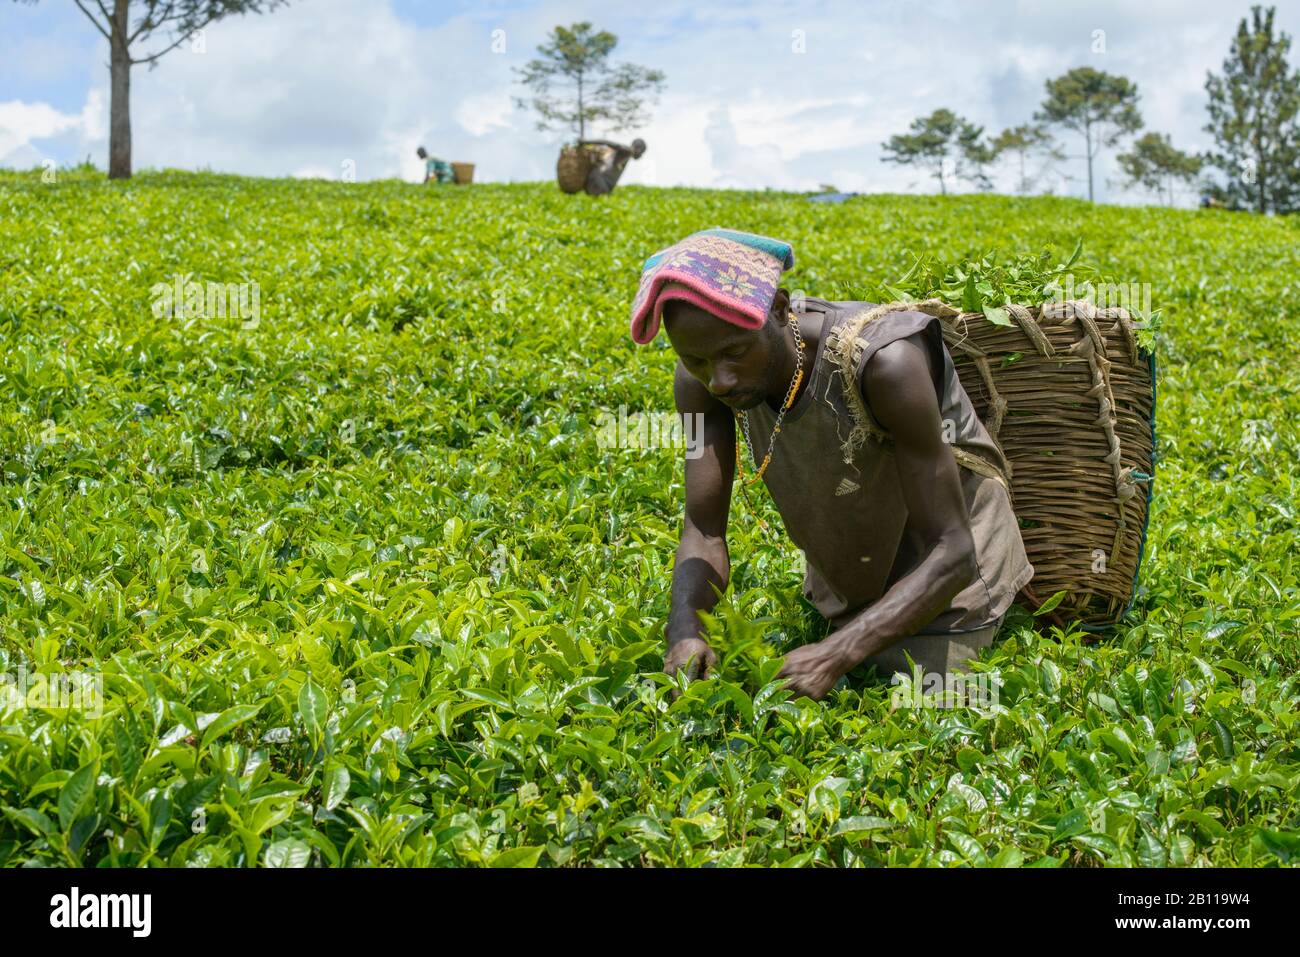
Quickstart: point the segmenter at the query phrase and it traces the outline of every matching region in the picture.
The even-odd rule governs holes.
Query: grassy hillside
[[[1300,224],[1293,218],[1105,207],[1061,199],[871,196],[824,207],[795,194],[625,188],[600,201],[561,195],[551,184],[428,188],[398,183],[354,185],[163,173],[116,185],[79,175],[0,174],[0,656],[12,690],[20,672],[102,674],[103,714],[0,705],[0,864],[905,864],[1280,864],[1300,859],[1294,794],[1300,789],[1298,522]],[[890,709],[890,687],[863,679],[821,703],[788,701],[771,683],[780,649],[818,633],[799,605],[800,553],[766,540],[742,503],[732,512],[732,588],[717,625],[724,673],[670,702],[660,637],[682,503],[680,452],[600,449],[592,426],[603,412],[671,410],[671,351],[631,345],[626,315],[643,257],[694,230],[718,224],[792,241],[798,262],[785,285],[820,297],[903,273],[913,256],[1073,249],[1116,281],[1147,283],[1161,312],[1157,488],[1135,621],[1106,643],[1086,643],[1077,631],[1042,639],[1020,619],[985,660],[1007,682],[996,710]],[[257,283],[258,317],[155,317],[156,288],[186,274],[200,282]],[[761,488],[753,504],[779,523]]]

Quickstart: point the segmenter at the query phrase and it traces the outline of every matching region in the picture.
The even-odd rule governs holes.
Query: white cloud
[[[29,147],[33,140],[47,139],[79,128],[82,124],[82,117],[72,114],[63,113],[44,103],[29,103],[15,100],[0,103],[0,158],[16,152],[22,147]]]
[[[21,170],[28,170],[44,165],[49,162],[49,158],[43,153],[37,150],[29,144],[24,143],[6,152],[0,146],[0,167]]]
[[[341,170],[335,170],[321,166],[307,166],[296,169],[291,174],[293,178],[310,179],[335,179],[339,178]]]
[[[1204,148],[1204,72],[1219,69],[1241,10],[1224,16],[1219,0],[1147,0],[1140,6],[1104,0],[1083,7],[1040,0],[989,0],[977,8],[952,0],[832,0],[822,3],[752,0],[744,5],[663,0],[654,7],[575,0],[561,11],[551,1],[522,9],[467,7],[432,26],[417,26],[399,17],[387,0],[311,0],[263,16],[231,17],[207,29],[203,54],[182,45],[153,70],[137,67],[132,74],[135,166],[209,168],[258,175],[339,175],[345,160],[354,162],[357,180],[396,176],[418,182],[423,172],[414,147],[423,144],[436,156],[475,163],[477,181],[550,179],[562,133],[536,131],[532,115],[512,102],[521,91],[511,70],[529,59],[554,23],[590,19],[621,37],[614,57],[665,70],[669,83],[647,126],[637,134],[590,130],[589,135],[646,139],[649,151],[623,174],[625,183],[803,189],[828,181],[845,190],[932,190],[924,173],[879,162],[883,141],[935,107],[950,107],[993,132],[1031,120],[1047,78],[1086,63],[1138,82],[1145,121],[1186,149]],[[26,94],[0,106],[0,161],[19,150],[78,160],[90,151],[100,165],[106,161],[107,83],[102,39],[85,53],[83,65],[96,79],[86,91],[56,102],[85,102],[82,109],[57,109]],[[32,63],[50,39],[33,33],[29,43],[9,35],[0,46],[15,63]],[[1110,148],[1099,161],[1098,194],[1106,198],[1116,150]],[[1083,193],[1082,161],[1071,161],[1069,192]],[[1282,28],[1296,33],[1295,10],[1281,9]],[[1091,50],[1095,29],[1106,30],[1106,53]],[[493,30],[505,30],[506,51],[493,52]],[[806,52],[793,52],[795,30]],[[1063,132],[1067,151],[1080,152]],[[1009,187],[1009,169],[998,176]]]
[[[503,88],[493,91],[479,94],[473,93],[468,95],[457,104],[455,110],[455,120],[468,132],[474,136],[482,136],[495,129],[510,129],[514,107],[508,89]]]
[[[745,187],[757,182],[769,183],[786,179],[789,175],[779,147],[770,143],[740,143],[729,107],[719,106],[709,112],[704,138],[710,150],[714,175],[713,185],[723,187]]]
[[[82,110],[80,117],[80,130],[85,140],[95,142],[107,139],[108,113],[108,98],[103,89],[96,87],[88,91],[85,105]]]

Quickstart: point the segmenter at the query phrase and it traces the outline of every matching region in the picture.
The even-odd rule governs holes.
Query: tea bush
[[[625,187],[598,202],[539,183],[452,188],[266,180],[162,171],[111,184],[83,171],[43,185],[39,173],[0,173],[0,484],[0,672],[0,864],[29,865],[1276,865],[1300,860],[1296,529],[1300,227],[1295,218],[1107,207],[1056,198],[863,196],[840,205],[811,204],[799,194]],[[791,240],[798,261],[785,286],[835,300],[842,289],[902,278],[915,262],[1083,249],[1089,268],[1126,282],[1150,283],[1159,325],[1159,461],[1143,577],[1132,619],[1101,643],[1074,629],[1039,636],[1019,613],[978,669],[1002,675],[999,704],[977,709],[892,708],[894,688],[857,672],[823,703],[791,699],[773,683],[782,650],[823,633],[800,597],[801,555],[736,502],[731,525],[732,585],[711,626],[724,668],[674,699],[660,667],[670,572],[682,507],[681,451],[601,448],[593,426],[602,412],[671,411],[671,350],[632,346],[626,320],[642,259],[697,228],[726,225]],[[155,315],[161,288],[180,278],[206,283],[256,283],[258,315]],[[102,708],[20,707],[19,684],[66,672],[102,678]],[[752,503],[779,530],[779,517],[761,490]]]

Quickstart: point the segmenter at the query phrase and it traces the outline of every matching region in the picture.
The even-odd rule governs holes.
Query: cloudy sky
[[[538,131],[531,115],[512,104],[520,92],[512,69],[526,63],[554,25],[588,20],[620,38],[613,58],[663,70],[668,86],[640,134],[650,149],[626,171],[623,183],[804,190],[828,183],[853,191],[933,191],[933,182],[917,171],[880,162],[881,142],[933,108],[949,107],[992,132],[1028,121],[1043,98],[1044,80],[1085,64],[1135,80],[1146,127],[1169,134],[1183,150],[1205,148],[1205,72],[1220,69],[1237,22],[1250,8],[1234,0],[855,0],[846,2],[665,0],[650,3],[538,0],[294,0],[273,14],[227,19],[208,28],[200,45],[184,44],[151,69],[137,66],[131,74],[135,166],[220,170],[254,175],[338,177],[350,161],[358,179],[422,177],[417,144],[444,158],[477,163],[476,179],[490,182],[549,179],[563,133]],[[32,6],[0,0],[0,166],[30,168],[46,161],[107,163],[108,44],[70,0],[44,0]],[[1053,184],[1057,193],[1084,195],[1082,144],[1063,131],[1063,145],[1074,157]],[[1118,183],[1110,149],[1097,168],[1097,198],[1118,202],[1145,201]],[[1287,33],[1300,34],[1300,0],[1279,0],[1278,21]],[[999,187],[1012,188],[1010,168],[1001,170]]]

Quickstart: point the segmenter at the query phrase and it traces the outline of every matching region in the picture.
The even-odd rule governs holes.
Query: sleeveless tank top
[[[806,299],[806,313],[824,312],[822,329],[803,392],[784,419],[764,481],[783,520],[788,536],[805,553],[804,595],[836,629],[844,625],[926,558],[904,535],[908,514],[891,441],[869,437],[846,462],[841,446],[854,424],[852,412],[843,395],[843,380],[826,345],[829,337],[842,331],[849,320],[874,304]],[[978,574],[920,634],[946,634],[977,630],[994,622],[1010,607],[1020,589],[1033,578],[1008,492],[997,479],[959,467],[977,558]],[[857,359],[855,383],[872,354],[887,344],[912,335],[929,350],[937,373],[935,387],[947,440],[1007,471],[1005,458],[980,421],[956,373],[938,319],[918,312],[895,312],[874,319],[857,336],[863,347]],[[747,471],[751,477],[766,453],[777,413],[765,402],[748,411],[754,458]],[[884,428],[870,415],[871,425],[883,434]]]

